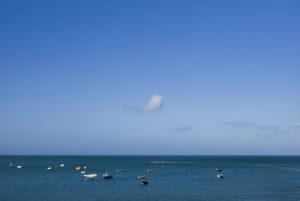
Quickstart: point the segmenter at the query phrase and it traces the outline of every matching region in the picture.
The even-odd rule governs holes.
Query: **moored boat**
[[[147,185],[148,183],[148,181],[144,179],[142,180],[141,181],[142,186],[143,185]]]
[[[112,175],[111,175],[108,173],[103,173],[102,176],[104,179],[112,179]]]
[[[223,174],[219,174],[218,173],[217,178],[223,178],[225,176]]]
[[[143,180],[141,179],[146,179],[146,175],[140,175],[142,176],[138,176],[138,179]]]
[[[88,178],[93,179],[97,177],[97,174],[84,174],[84,177]]]
[[[222,172],[222,169],[218,168],[217,169],[216,167],[215,172]]]

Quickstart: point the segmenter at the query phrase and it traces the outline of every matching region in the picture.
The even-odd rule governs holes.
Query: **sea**
[[[0,156],[0,201],[129,201],[276,201],[300,201],[300,156]],[[86,165],[86,174],[96,173],[97,177],[93,179],[86,179],[81,172]],[[143,186],[137,176],[145,175],[148,184]],[[108,172],[114,177],[111,179],[102,179],[103,172]],[[224,178],[217,178],[217,174],[223,174]],[[215,168],[220,168],[223,172],[216,172]],[[81,171],[77,171],[75,167],[80,167]],[[53,167],[49,171],[47,167]],[[115,171],[120,168],[123,171]],[[64,167],[59,166],[64,163]],[[145,171],[152,170],[152,172]]]

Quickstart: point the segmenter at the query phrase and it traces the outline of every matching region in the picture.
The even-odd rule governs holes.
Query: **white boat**
[[[13,163],[10,163],[9,166],[12,167],[13,165]]]
[[[223,174],[219,174],[218,173],[217,178],[223,178],[225,176]]]
[[[153,170],[152,169],[148,169],[148,170],[145,171],[147,172],[153,172]]]
[[[97,177],[97,174],[84,174],[84,177],[89,178],[91,178],[92,179]]]
[[[84,166],[84,169],[87,169],[87,166]]]
[[[85,174],[87,172],[85,171],[81,171],[81,174]]]
[[[64,167],[65,165],[64,164],[60,164],[60,167]]]
[[[48,167],[47,170],[51,170],[52,168],[53,167]]]
[[[17,166],[18,169],[22,168],[22,166]]]

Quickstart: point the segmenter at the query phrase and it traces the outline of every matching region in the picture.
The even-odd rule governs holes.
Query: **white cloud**
[[[161,108],[163,104],[163,97],[158,95],[153,95],[149,101],[148,104],[144,105],[141,111],[146,113],[149,112],[157,110]]]

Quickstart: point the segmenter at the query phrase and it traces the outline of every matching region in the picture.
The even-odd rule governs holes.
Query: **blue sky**
[[[300,42],[300,1],[294,1],[32,1],[0,1],[0,154],[217,154],[300,154]]]

